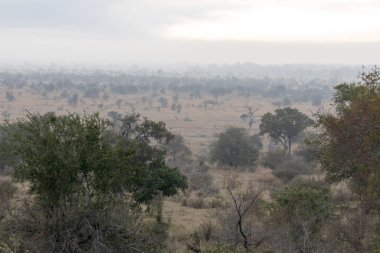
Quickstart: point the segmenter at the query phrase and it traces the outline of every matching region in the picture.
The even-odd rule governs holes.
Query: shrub
[[[158,252],[164,249],[163,242],[166,237],[167,225],[162,222],[162,200],[159,204],[155,198],[175,195],[178,189],[186,188],[186,178],[176,169],[168,167],[165,163],[162,147],[172,135],[166,128],[164,123],[151,121],[136,114],[127,115],[111,126],[107,120],[100,118],[98,114],[80,116],[76,114],[57,116],[53,113],[41,114],[28,114],[25,118],[1,127],[10,141],[0,143],[1,154],[5,154],[7,164],[14,168],[13,177],[18,181],[28,183],[30,192],[29,198],[36,197],[27,205],[20,206],[6,232],[10,234],[15,233],[20,236],[23,248],[32,252]],[[141,206],[142,202],[147,207],[145,213]]]
[[[192,190],[199,190],[205,187],[207,187],[207,185],[211,185],[212,181],[212,177],[210,174],[199,172],[194,172],[190,174],[189,179],[189,188]]]
[[[10,201],[17,188],[16,187],[11,181],[10,179],[4,178],[0,178],[0,223],[4,217],[5,218],[8,210],[9,212],[10,205]]]
[[[284,162],[289,159],[290,156],[285,152],[281,150],[275,150],[277,151],[273,151],[266,153],[267,154],[263,156],[261,163],[263,166],[269,168],[273,170],[277,168],[278,166]]]
[[[324,244],[322,236],[322,229],[332,217],[334,213],[329,187],[319,182],[309,181],[301,181],[294,184],[289,185],[275,192],[272,197],[274,201],[271,212],[277,226],[279,229],[283,229],[283,236],[286,237],[284,241],[290,247],[284,252],[317,252]]]
[[[295,153],[297,155],[301,157],[306,161],[308,162],[312,162],[318,160],[319,155],[321,151],[321,146],[319,142],[320,137],[318,134],[310,132],[306,132],[303,137],[299,146]]]
[[[205,205],[206,203],[202,197],[198,197],[194,198],[190,198],[186,199],[186,198],[183,199],[181,204],[184,206],[189,207],[196,209],[201,209],[206,207]]]
[[[230,127],[225,131],[218,135],[218,139],[211,147],[210,154],[210,158],[211,162],[216,162],[220,165],[225,165],[237,168],[239,166],[254,166],[256,161],[258,157],[259,152],[255,145],[250,139],[250,137],[245,129],[241,128]]]
[[[309,174],[310,172],[310,165],[303,161],[299,159],[291,159],[293,160],[288,160],[278,165],[278,167],[273,170],[273,175],[285,181],[286,182],[288,182],[297,176],[301,174]]]

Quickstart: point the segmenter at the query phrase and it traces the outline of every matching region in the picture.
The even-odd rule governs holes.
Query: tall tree
[[[327,174],[327,180],[331,182],[339,182],[345,180],[349,180],[352,190],[359,195],[368,212],[373,209],[380,211],[380,100],[380,71],[376,68],[369,72],[361,75],[362,81],[358,83],[342,84],[335,87],[336,92],[333,101],[336,109],[335,113],[318,114],[318,122],[323,134],[320,139],[321,149],[320,161]]]
[[[259,125],[261,135],[268,134],[272,138],[280,142],[284,146],[284,150],[287,150],[290,154],[293,139],[297,136],[306,128],[312,125],[313,121],[309,117],[298,110],[298,109],[288,107],[281,109],[276,109],[274,114],[271,113],[267,113],[263,115],[260,126]]]

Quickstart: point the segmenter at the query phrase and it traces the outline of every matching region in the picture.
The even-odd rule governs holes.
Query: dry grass
[[[234,93],[218,99],[219,104],[208,108],[200,107],[204,100],[211,99],[204,94],[202,99],[190,99],[184,94],[180,94],[179,103],[183,106],[180,115],[175,111],[171,110],[172,98],[173,94],[167,91],[165,96],[168,100],[168,107],[156,111],[159,105],[158,98],[162,96],[161,94],[154,98],[152,108],[147,110],[147,105],[141,101],[141,96],[150,96],[151,92],[128,95],[120,95],[110,94],[109,100],[95,99],[82,99],[75,107],[67,104],[67,98],[60,98],[58,93],[50,93],[49,98],[45,98],[31,90],[25,89],[13,89],[12,91],[16,98],[13,102],[8,102],[5,97],[6,89],[0,86],[0,118],[5,119],[3,113],[9,112],[11,121],[24,116],[26,111],[43,113],[51,111],[61,114],[68,112],[76,112],[81,113],[85,111],[89,113],[98,112],[106,118],[108,111],[116,111],[123,114],[134,110],[151,119],[164,121],[172,132],[181,134],[192,150],[194,154],[206,155],[210,144],[215,140],[215,135],[221,132],[226,128],[231,126],[248,128],[246,124],[240,120],[240,115],[246,112],[245,106],[254,106],[261,109],[256,113],[258,117],[268,112],[273,112],[275,108],[271,101],[258,96],[244,97]],[[205,221],[215,219],[217,209],[198,209],[182,206],[180,202],[168,199],[164,203],[164,217],[171,223],[169,244],[172,252],[185,252],[186,244],[190,234],[196,230]],[[269,169],[257,168],[255,172],[243,171],[237,171],[244,184],[251,182],[261,182],[266,181],[274,184],[278,183]],[[223,189],[224,178],[232,172],[213,168],[209,172],[214,179],[214,183],[218,188]],[[292,106],[309,115],[318,109],[308,104],[298,104]],[[258,133],[259,119],[249,130],[251,134]],[[123,105],[119,108],[116,104],[117,99],[123,99]],[[228,197],[222,189],[220,195],[224,198]],[[103,104],[102,109],[97,105]]]
[[[157,110],[159,106],[158,98],[162,96],[161,94],[153,99],[152,108],[147,109],[148,105],[140,100],[142,96],[151,96],[150,92],[128,95],[116,95],[111,93],[108,100],[83,98],[79,101],[77,106],[72,106],[67,103],[67,98],[61,98],[59,92],[49,93],[49,98],[44,98],[39,94],[27,88],[21,89],[13,89],[12,91],[16,98],[13,102],[7,101],[5,97],[6,91],[5,87],[0,87],[0,118],[5,119],[3,112],[10,112],[10,120],[22,117],[26,114],[26,111],[43,113],[54,111],[58,114],[63,114],[69,112],[87,113],[98,112],[106,118],[109,111],[117,111],[122,114],[134,110],[151,119],[165,121],[169,129],[176,133],[183,135],[185,140],[189,145],[194,153],[204,153],[215,138],[215,134],[222,132],[225,128],[231,126],[248,128],[246,124],[240,120],[240,115],[246,112],[245,106],[250,105],[260,108],[255,115],[260,117],[267,112],[273,112],[275,108],[272,104],[273,101],[257,96],[252,96],[248,98],[234,93],[218,98],[219,105],[205,107],[198,107],[206,100],[211,98],[204,94],[202,99],[189,99],[187,94],[182,94],[179,99],[179,103],[183,106],[180,115],[175,111],[171,110],[172,99],[173,93],[167,91],[165,96],[168,100],[168,107]],[[307,104],[295,104],[294,107],[309,115],[317,111],[317,108]],[[259,118],[250,131],[251,134],[258,132]],[[119,98],[124,102],[120,108],[115,104]],[[103,108],[98,108],[101,103]]]

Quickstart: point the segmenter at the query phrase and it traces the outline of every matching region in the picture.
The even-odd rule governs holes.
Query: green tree
[[[57,116],[51,112],[44,115],[30,114],[14,123],[8,123],[3,127],[10,140],[2,149],[7,164],[13,167],[13,176],[17,181],[29,183],[31,193],[37,197],[35,206],[42,218],[35,220],[40,224],[34,224],[32,229],[24,231],[24,238],[34,238],[47,239],[35,250],[49,252],[80,252],[84,251],[99,252],[118,251],[136,252],[132,245],[138,237],[154,238],[155,229],[165,229],[160,217],[160,212],[157,213],[157,221],[154,226],[141,224],[140,231],[134,222],[141,221],[140,202],[150,206],[153,200],[161,194],[167,196],[175,194],[179,188],[186,188],[186,180],[177,170],[167,166],[164,161],[164,151],[160,149],[160,145],[168,141],[172,136],[163,123],[140,118],[138,114],[127,115],[113,125],[96,114],[81,116],[74,114]],[[145,242],[152,246],[154,240]]]
[[[212,162],[217,162],[221,165],[226,165],[234,167],[243,166],[253,166],[258,157],[259,152],[255,144],[251,139],[244,128],[240,128],[230,127],[224,132],[218,135],[218,139],[211,147],[210,154],[210,158]]]
[[[313,121],[306,115],[294,108],[287,107],[282,109],[276,109],[274,114],[270,113],[267,113],[262,116],[260,127],[259,125],[261,135],[268,134],[272,138],[280,142],[284,146],[284,150],[286,150],[291,153],[292,142],[294,138],[300,134],[304,129],[312,125]]]
[[[277,225],[285,229],[285,241],[289,243],[289,252],[319,252],[317,249],[323,245],[322,234],[322,230],[324,226],[334,213],[329,188],[321,183],[307,181],[303,182],[300,182],[286,186],[273,194],[272,215]]]
[[[335,113],[318,114],[318,122],[322,132],[320,140],[321,147],[320,154],[320,161],[324,169],[327,173],[327,180],[332,183],[349,180],[351,188],[359,196],[367,211],[374,210],[380,211],[380,134],[380,71],[376,68],[367,73],[361,73],[362,81],[358,83],[346,84],[342,84],[335,87],[336,92],[333,101],[336,109]]]

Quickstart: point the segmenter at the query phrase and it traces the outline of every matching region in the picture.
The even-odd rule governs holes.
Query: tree
[[[320,247],[323,245],[322,236],[322,230],[324,226],[334,213],[329,188],[325,185],[318,182],[306,181],[286,186],[273,194],[274,201],[272,206],[271,213],[274,218],[276,226],[284,226],[285,230],[285,241],[291,243],[287,252],[319,252]]]
[[[174,135],[174,137],[168,142],[166,146],[167,150],[167,154],[170,158],[172,161],[176,162],[180,160],[184,161],[190,159],[191,155],[191,151],[187,146],[182,136],[180,135]]]
[[[241,244],[246,252],[251,252],[251,249],[260,247],[265,241],[269,240],[272,236],[272,234],[259,232],[256,227],[260,227],[257,223],[257,214],[260,213],[260,208],[259,204],[261,201],[262,196],[267,187],[262,186],[258,187],[251,182],[248,185],[244,186],[243,182],[239,180],[237,175],[232,175],[225,180],[226,190],[232,202],[232,212],[234,217],[230,228],[232,236],[226,238],[229,244],[236,246]],[[231,219],[224,219],[225,225],[229,223]]]
[[[27,212],[41,217],[36,220],[29,218],[28,223],[34,222],[33,229],[20,228],[18,232],[24,233],[25,244],[31,238],[39,238],[40,246],[33,251],[46,252],[73,252],[86,251],[99,252],[118,251],[136,252],[133,246],[146,231],[148,237],[156,238],[154,230],[156,225],[164,230],[159,211],[157,215],[157,224],[146,228],[139,217],[140,203],[144,203],[149,207],[157,195],[169,196],[175,194],[177,190],[186,187],[186,180],[177,169],[169,168],[164,161],[164,151],[159,147],[170,139],[171,135],[162,122],[155,122],[145,119],[141,120],[138,114],[127,115],[113,125],[96,114],[81,116],[74,114],[58,116],[50,112],[44,115],[30,114],[14,123],[7,123],[3,128],[11,140],[0,148],[5,155],[7,164],[13,167],[15,180],[29,183],[31,193],[36,196],[33,209]],[[140,244],[148,243],[152,246],[153,241],[148,240]],[[145,229],[137,230],[138,226]],[[40,240],[46,240],[43,244]]]
[[[249,106],[245,108],[249,111],[247,113],[241,114],[240,118],[245,122],[248,124],[249,128],[252,128],[252,126],[255,122],[256,118],[255,113],[260,109],[256,108],[252,107],[253,106]]]
[[[253,166],[258,156],[258,150],[256,147],[255,143],[251,141],[249,136],[244,128],[240,128],[230,127],[223,133],[219,134],[218,139],[211,147],[210,154],[210,158],[212,162],[217,162],[221,165],[226,165],[234,167],[243,166]]]
[[[259,125],[261,135],[268,134],[272,138],[280,142],[284,146],[284,150],[287,150],[290,155],[291,152],[292,142],[294,138],[300,134],[304,129],[312,125],[313,121],[306,115],[294,108],[287,107],[282,109],[276,109],[274,114],[270,113],[266,113],[262,118],[260,126]]]
[[[368,213],[374,210],[380,211],[380,154],[379,152],[380,146],[380,74],[379,69],[375,68],[368,73],[362,72],[361,77],[362,81],[358,83],[342,84],[335,87],[336,92],[333,99],[333,103],[336,109],[336,113],[327,113],[318,115],[318,123],[322,133],[320,140],[320,160],[322,167],[327,173],[327,180],[332,183],[348,180],[350,182],[351,190],[358,195],[361,203]]]
[[[250,138],[253,144],[256,148],[257,150],[261,151],[263,147],[263,142],[262,144],[261,136],[258,134],[253,134],[255,135],[251,136],[251,138]]]

